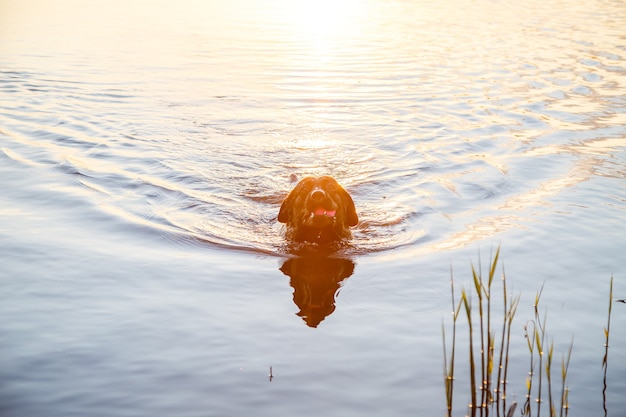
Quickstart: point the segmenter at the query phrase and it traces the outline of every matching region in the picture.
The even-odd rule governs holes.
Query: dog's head
[[[339,185],[335,179],[329,176],[307,177],[301,180],[282,203],[278,216],[278,221],[286,224],[288,236],[295,241],[304,241],[320,243],[339,240],[350,237],[349,227],[358,224],[358,218],[353,201],[348,192]]]

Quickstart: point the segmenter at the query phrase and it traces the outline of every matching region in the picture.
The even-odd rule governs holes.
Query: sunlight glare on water
[[[283,11],[282,17],[296,38],[300,38],[306,41],[312,42],[312,46],[322,54],[327,50],[329,46],[342,40],[362,36],[363,27],[359,27],[359,22],[367,15],[370,2],[366,1],[361,2],[354,0],[333,1],[329,0],[313,1],[305,0],[289,1],[284,0],[275,2],[274,9]]]

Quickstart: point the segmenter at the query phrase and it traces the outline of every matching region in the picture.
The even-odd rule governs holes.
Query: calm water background
[[[0,0],[0,415],[5,416],[281,416],[444,415],[441,322],[450,319],[449,283],[451,267],[459,288],[470,283],[470,263],[485,265],[499,243],[510,288],[523,295],[514,329],[509,390],[523,403],[528,359],[523,332],[536,293],[545,283],[542,299],[558,363],[573,335],[575,339],[570,376],[571,416],[602,415],[602,362],[610,276],[615,276],[615,298],[626,298],[626,4],[622,1],[373,1],[84,1]],[[352,193],[361,217],[351,245],[317,275],[309,266],[290,263],[275,216],[281,201],[299,176],[332,174]],[[623,416],[626,409],[626,305],[614,304],[607,395],[608,416]],[[337,300],[308,324],[299,312],[308,287]],[[459,362],[456,404],[460,416],[469,397],[466,366]]]

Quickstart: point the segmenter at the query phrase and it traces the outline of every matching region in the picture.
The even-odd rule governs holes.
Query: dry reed
[[[445,321],[442,325],[444,357],[444,376],[446,395],[447,416],[452,417],[454,409],[455,362],[457,350],[458,317],[462,308],[465,313],[468,329],[469,394],[471,398],[468,407],[467,415],[473,417],[487,417],[491,414],[500,417],[513,417],[517,407],[517,401],[509,401],[507,389],[509,374],[511,332],[512,326],[520,301],[520,294],[511,296],[507,287],[506,275],[502,269],[502,304],[501,333],[498,338],[493,327],[494,319],[492,311],[494,300],[493,283],[500,256],[500,248],[498,248],[493,259],[490,259],[488,278],[483,279],[481,265],[477,269],[472,265],[472,284],[469,290],[462,288],[459,301],[456,300],[454,278],[451,271],[452,338],[450,347],[447,345]],[[555,399],[556,385],[553,378],[554,344],[547,331],[547,313],[540,314],[540,301],[544,286],[535,296],[534,309],[534,318],[523,327],[529,353],[529,370],[526,382],[526,399],[521,409],[521,415],[531,417],[534,411],[537,417],[541,417],[542,405],[547,394],[548,411],[550,417],[567,416],[569,409],[569,390],[567,384],[567,376],[573,348],[573,338],[561,361],[561,380],[560,401]],[[606,343],[605,366],[608,359],[608,336],[610,325],[610,306],[609,309],[609,323],[605,329]],[[558,414],[556,402],[560,402],[560,411]],[[474,304],[472,297],[477,297]],[[476,329],[478,336],[474,335]]]

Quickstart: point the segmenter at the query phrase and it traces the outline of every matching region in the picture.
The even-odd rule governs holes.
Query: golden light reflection
[[[355,39],[362,31],[363,18],[368,15],[368,2],[352,0],[292,0],[283,2],[284,18],[290,26],[294,37],[303,42],[307,43],[313,48],[322,52],[338,43],[343,39]]]
[[[357,16],[362,9],[362,3],[350,0],[300,0],[290,2],[292,9],[292,19],[295,26],[304,32],[317,36],[328,36],[343,31],[346,25],[349,25],[351,18]]]
[[[336,145],[336,141],[325,138],[320,137],[310,138],[299,138],[294,141],[293,146],[297,149],[304,150],[308,150],[323,149],[332,147]]]
[[[523,194],[516,195],[495,208],[496,212],[504,214],[488,216],[466,225],[464,230],[452,235],[444,241],[433,244],[431,248],[438,251],[457,249],[490,236],[515,228],[526,229],[525,224],[531,221],[537,221],[538,214],[534,214],[533,207],[549,205],[550,198],[561,193],[566,189],[573,188],[578,184],[587,181],[596,174],[597,167],[603,165],[594,154],[605,155],[614,151],[621,143],[621,139],[608,138],[610,139],[591,140],[576,146],[550,146],[534,149],[525,154],[531,157],[562,153],[568,151],[581,157],[566,175],[542,182],[539,186]],[[519,213],[532,213],[530,218]],[[597,150],[603,149],[604,153]]]

